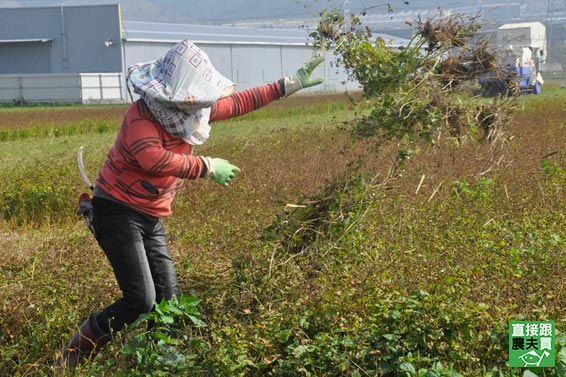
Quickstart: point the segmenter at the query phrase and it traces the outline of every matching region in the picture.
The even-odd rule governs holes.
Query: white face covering
[[[193,145],[200,145],[204,143],[209,137],[211,128],[209,124],[210,112],[210,107],[198,111],[193,114],[189,114],[184,123],[183,127],[187,136],[180,137],[187,143]]]
[[[134,65],[129,68],[128,80],[133,86],[135,92],[139,94],[166,132],[176,137],[182,138],[185,142],[196,145],[202,144],[209,137],[210,129],[209,123],[210,113],[210,107],[220,98],[233,93],[235,86],[232,82],[220,74],[211,63],[206,53],[189,40],[184,40],[176,45],[163,57],[154,61]]]

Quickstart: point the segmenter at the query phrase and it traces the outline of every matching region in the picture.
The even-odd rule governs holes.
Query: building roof
[[[537,21],[535,22],[529,22],[515,23],[511,23],[505,24],[499,27],[499,29],[503,30],[507,29],[524,28],[532,27],[539,28],[545,28],[545,25],[542,23]]]
[[[249,44],[284,45],[306,45],[312,43],[308,30],[302,29],[261,28],[222,26],[161,23],[135,21],[122,21],[122,37],[125,41],[162,42],[176,42],[188,38],[196,43]],[[388,44],[395,47],[406,45],[408,40],[390,35],[376,33],[373,37],[381,37]]]
[[[133,21],[123,21],[122,37],[127,41],[160,41],[165,42],[169,41],[174,42],[189,38],[195,42],[206,43],[233,43],[283,45],[305,45],[309,40],[308,32],[304,30],[282,29],[266,29],[220,26],[176,24]]]
[[[31,39],[0,39],[0,43],[44,43],[49,42],[53,40],[52,38],[33,38]]]

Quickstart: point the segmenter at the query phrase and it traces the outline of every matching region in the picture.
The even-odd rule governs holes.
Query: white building
[[[236,83],[238,91],[273,81],[292,73],[303,64],[312,52],[307,30],[298,29],[294,30],[227,27],[122,21],[119,4],[107,5],[0,8],[0,65],[0,102],[103,102],[128,100],[125,79],[127,67],[133,64],[157,59],[176,43],[187,38],[192,40],[207,53],[219,71]],[[348,80],[347,74],[336,66],[334,56],[329,54],[322,65],[315,70],[312,77],[321,77],[325,82],[309,91],[339,91],[357,88],[357,83]],[[384,40],[391,40],[394,44],[403,42],[393,37],[384,36]]]

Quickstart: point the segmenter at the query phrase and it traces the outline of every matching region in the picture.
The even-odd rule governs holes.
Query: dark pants
[[[150,311],[153,307],[154,303],[180,295],[176,274],[161,219],[142,214],[127,207],[106,199],[95,197],[93,201],[95,216],[94,223],[98,242],[105,253],[112,267],[123,296],[112,304],[97,314],[97,321],[104,331],[113,332],[119,331],[126,324],[131,324],[141,315]]]

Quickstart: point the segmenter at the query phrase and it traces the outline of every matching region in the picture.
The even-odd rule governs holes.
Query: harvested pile
[[[516,97],[497,97],[488,102],[477,97],[478,90],[477,81],[480,76],[487,73],[499,73],[496,64],[496,55],[490,48],[487,40],[478,38],[476,33],[480,30],[479,17],[467,17],[460,15],[439,16],[418,19],[408,23],[415,28],[415,35],[406,46],[392,47],[383,39],[373,37],[370,29],[362,27],[359,16],[354,16],[347,22],[338,10],[322,12],[318,29],[311,34],[319,49],[331,49],[352,77],[361,84],[365,98],[371,105],[371,112],[359,118],[355,126],[356,133],[364,137],[375,137],[378,145],[384,140],[393,140],[399,144],[398,165],[411,156],[421,142],[432,143],[442,150],[446,145],[450,154],[464,142],[469,140],[491,143],[494,161],[498,159],[509,136],[510,116],[516,106]]]

